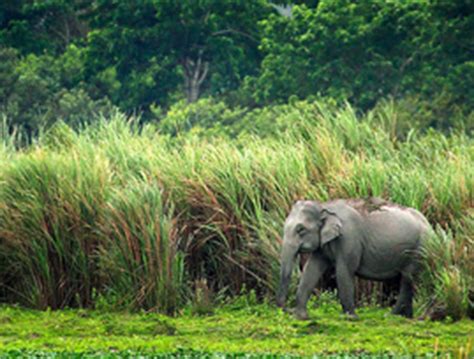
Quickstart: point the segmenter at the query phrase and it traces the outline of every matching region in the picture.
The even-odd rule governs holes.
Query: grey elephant
[[[285,305],[295,257],[299,253],[310,253],[309,258],[304,267],[297,291],[294,315],[299,319],[307,319],[307,302],[318,281],[328,268],[335,268],[338,291],[343,310],[349,317],[356,318],[354,296],[354,282],[355,276],[373,280],[384,280],[401,275],[400,293],[392,313],[412,318],[413,278],[419,268],[418,255],[421,245],[431,230],[428,221],[419,211],[390,203],[378,198],[371,199],[345,200],[340,199],[324,203],[313,201],[299,201],[294,204],[285,222],[281,261],[281,272],[280,285],[277,295],[277,305],[281,307]]]

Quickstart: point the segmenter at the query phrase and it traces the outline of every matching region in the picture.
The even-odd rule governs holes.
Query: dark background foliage
[[[474,3],[467,0],[396,1],[371,0],[360,2],[348,0],[279,2],[215,0],[190,1],[152,0],[130,1],[100,0],[20,0],[5,0],[0,5],[0,111],[11,125],[23,126],[31,135],[61,119],[72,126],[92,121],[98,113],[106,114],[117,108],[128,113],[141,113],[143,121],[159,121],[172,105],[182,100],[189,103],[204,97],[210,97],[232,109],[261,107],[285,103],[296,97],[300,100],[327,97],[340,101],[346,100],[361,111],[370,110],[381,101],[391,97],[406,114],[416,109],[419,113],[408,121],[408,125],[448,130],[454,127],[470,130],[474,105]]]

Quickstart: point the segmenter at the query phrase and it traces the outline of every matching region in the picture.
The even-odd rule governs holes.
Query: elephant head
[[[339,236],[342,224],[336,214],[323,207],[320,203],[313,201],[298,201],[293,206],[290,213],[286,219],[284,226],[284,233],[281,260],[280,285],[277,295],[277,305],[283,307],[285,303],[293,269],[294,259],[298,253],[311,253],[323,247],[332,240]]]

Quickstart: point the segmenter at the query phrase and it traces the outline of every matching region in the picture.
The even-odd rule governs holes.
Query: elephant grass
[[[184,254],[179,251],[177,233],[174,220],[165,213],[165,208],[159,187],[153,184],[131,181],[126,188],[114,192],[111,196],[109,205],[104,214],[105,219],[100,228],[102,246],[98,248],[99,264],[107,285],[107,293],[109,298],[114,298],[114,306],[132,309],[141,309],[159,311],[166,313],[173,313],[176,308],[181,306],[184,296]]]
[[[61,123],[42,135],[34,145],[20,151],[9,145],[0,147],[0,271],[0,299],[37,308],[90,307],[104,302],[115,308],[150,309],[171,313],[181,309],[192,298],[193,284],[205,280],[209,291],[237,295],[245,288],[254,288],[260,297],[273,296],[278,278],[282,224],[291,205],[296,199],[309,198],[323,201],[333,198],[380,196],[402,205],[415,207],[425,213],[432,224],[450,232],[450,242],[474,236],[474,228],[464,226],[472,215],[474,192],[474,141],[462,134],[443,135],[433,131],[423,134],[412,131],[402,141],[393,134],[395,114],[383,108],[360,117],[349,105],[335,108],[322,104],[297,103],[276,122],[293,121],[291,126],[270,139],[248,134],[232,141],[220,138],[201,139],[191,134],[174,138],[163,135],[152,125],[139,126],[137,120],[120,114],[85,127],[78,134]],[[462,250],[455,250],[452,254],[455,258],[443,267],[448,273],[431,276],[423,285],[427,288],[435,283],[462,282],[472,293],[472,267],[461,264]],[[428,258],[437,258],[440,246],[429,248]],[[472,253],[472,241],[464,239],[461,247]]]
[[[474,294],[473,290],[474,286],[474,251],[472,250],[474,243],[472,235],[474,227],[474,218],[468,218],[463,222],[459,222],[451,229],[445,230],[438,226],[434,235],[425,247],[423,252],[425,269],[421,278],[422,282],[419,286],[422,293],[421,297],[430,299],[424,303],[431,315],[441,319],[447,316],[459,321],[467,312],[472,319],[474,312]]]

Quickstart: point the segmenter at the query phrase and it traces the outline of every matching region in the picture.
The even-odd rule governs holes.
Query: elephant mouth
[[[305,248],[300,248],[298,252],[300,253],[298,254],[308,254],[314,252],[314,250],[313,249]]]

